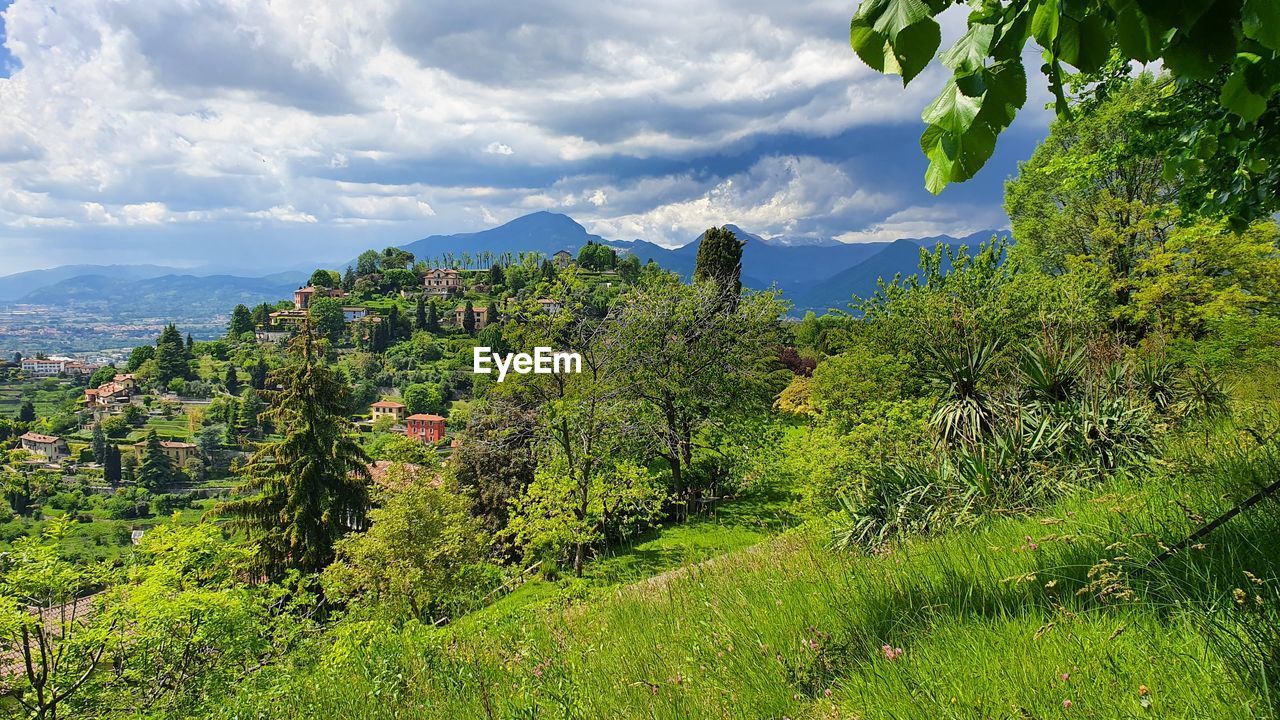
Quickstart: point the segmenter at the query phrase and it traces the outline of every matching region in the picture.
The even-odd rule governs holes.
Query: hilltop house
[[[552,299],[542,298],[537,300],[540,309],[551,315],[555,315],[561,311],[562,307],[559,301]]]
[[[296,326],[301,324],[309,318],[308,310],[302,309],[274,311],[269,314],[272,326]],[[308,295],[308,307],[310,301]]]
[[[61,437],[44,435],[32,432],[28,432],[20,437],[21,449],[44,456],[48,461],[55,461],[69,454],[66,443]]]
[[[429,414],[414,414],[405,419],[405,435],[424,443],[437,443],[443,440],[446,428],[446,420],[441,416]]]
[[[473,312],[475,320],[475,330],[478,331],[483,329],[491,320],[488,316],[488,308],[484,306],[476,307],[473,306]],[[454,314],[455,318],[455,324],[458,328],[463,326],[463,319],[466,309],[465,303],[457,307]]]
[[[356,322],[364,319],[368,316],[369,312],[367,308],[356,306],[343,306],[344,321],[348,323]]]
[[[345,298],[348,294],[340,289],[308,286],[297,289],[294,294],[294,301],[296,310],[307,310],[310,306],[313,297]]]
[[[406,406],[402,403],[394,401],[380,401],[372,404],[371,407],[372,419],[375,421],[383,417],[389,416],[394,418],[398,422],[404,419],[406,414]]]
[[[573,255],[567,251],[562,249],[556,252],[552,257],[552,261],[555,267],[563,269],[569,266],[573,261]]]
[[[197,444],[186,442],[159,440],[161,449],[175,467],[182,468],[188,460],[194,458],[199,458],[199,450]],[[146,441],[135,443],[134,448],[140,458],[145,451]]]
[[[428,271],[424,278],[424,290],[426,294],[436,296],[446,296],[460,290],[461,284],[459,271],[449,268],[435,268]]]
[[[112,381],[105,383],[97,388],[89,388],[85,390],[85,401],[88,408],[94,410],[109,410],[129,403],[132,396],[138,392],[138,384],[133,374],[117,374]]]

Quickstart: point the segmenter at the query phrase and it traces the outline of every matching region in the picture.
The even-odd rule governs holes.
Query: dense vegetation
[[[274,307],[236,308],[224,341],[191,343],[174,327],[128,360],[147,397],[210,397],[189,427],[205,452],[189,469],[166,464],[154,427],[118,481],[117,496],[165,490],[185,473],[235,482],[235,495],[202,505],[203,515],[154,524],[131,550],[98,559],[68,552],[66,537],[101,518],[56,511],[56,477],[34,491],[20,450],[9,456],[10,501],[21,528],[0,558],[0,708],[37,718],[766,717],[1260,717],[1280,715],[1280,562],[1274,494],[1280,465],[1280,233],[1273,219],[1203,213],[1184,197],[1206,179],[1166,153],[1168,79],[1098,74],[1005,191],[1015,241],[923,251],[918,274],[886,281],[843,313],[788,322],[775,294],[741,289],[741,242],[723,227],[706,233],[691,283],[595,244],[567,265],[536,256],[417,259],[397,248],[362,254],[355,268],[317,270],[310,283],[348,295],[313,299],[294,338],[275,342]],[[581,373],[509,375],[504,382],[468,370],[475,345],[511,353],[546,346],[579,352]],[[379,397],[397,397],[411,413],[446,414],[451,434],[443,444],[421,443],[366,415]],[[108,471],[112,436],[144,431],[146,418],[100,419],[85,448]],[[423,276],[438,266],[460,269],[461,285],[441,302],[422,293]],[[5,427],[71,427],[72,408],[36,412]],[[373,310],[374,321],[343,317],[351,304]]]

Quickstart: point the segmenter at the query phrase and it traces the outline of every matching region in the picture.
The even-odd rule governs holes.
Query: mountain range
[[[115,316],[151,317],[180,307],[184,315],[224,316],[236,303],[250,304],[287,298],[293,289],[306,281],[307,272],[289,271],[258,277],[192,274],[189,270],[150,265],[73,265],[0,277],[0,303],[86,307],[110,306]],[[1001,231],[984,231],[960,238],[945,236],[884,242],[853,243],[792,237],[765,238],[734,225],[727,225],[743,242],[743,284],[753,289],[779,288],[798,312],[846,307],[854,295],[865,297],[874,292],[878,281],[915,272],[921,248],[938,244],[975,246]],[[693,271],[701,236],[680,247],[670,248],[642,240],[609,240],[593,234],[565,214],[537,212],[484,231],[430,236],[401,246],[421,260],[461,254],[538,252],[549,255],[563,249],[575,254],[589,242],[605,244],[688,277]]]

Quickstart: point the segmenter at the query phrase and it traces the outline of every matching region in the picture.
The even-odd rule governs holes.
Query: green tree
[[[104,482],[111,487],[117,487],[121,485],[123,479],[122,472],[122,461],[121,452],[118,446],[112,443],[106,445],[104,451],[103,468]]]
[[[308,281],[309,286],[324,288],[335,288],[340,285],[341,279],[337,272],[324,269],[318,269],[313,272]]]
[[[225,390],[228,394],[235,395],[239,392],[240,384],[238,373],[234,364],[228,364],[227,368],[224,374],[223,382]]]
[[[283,436],[281,440],[265,443],[251,458],[245,470],[246,479],[239,492],[243,496],[218,505],[216,512],[231,518],[232,526],[247,533],[259,546],[258,565],[273,578],[291,567],[310,573],[328,565],[334,557],[334,543],[349,530],[362,526],[368,503],[368,458],[352,436],[352,426],[347,417],[347,386],[324,361],[320,349],[307,326],[291,343],[289,361],[272,375],[270,384],[281,389],[268,391],[270,402],[267,414]]]
[[[745,243],[739,240],[731,230],[721,227],[713,227],[704,232],[697,252],[695,269],[693,277],[695,281],[710,281],[715,283],[725,300],[725,306],[732,310],[741,291],[742,250]]]
[[[155,431],[151,429],[146,436],[135,478],[135,482],[140,486],[149,489],[153,489],[168,484],[173,479],[174,469],[169,458],[164,452],[159,439]]]
[[[19,422],[29,423],[35,421],[37,416],[34,404],[29,400],[24,400],[20,406],[16,417]]]
[[[118,372],[117,368],[113,365],[107,365],[95,371],[88,381],[88,387],[92,388],[96,388],[112,380]]]
[[[418,414],[423,413],[438,414],[444,411],[444,398],[438,385],[421,383],[412,385],[406,388],[403,396],[408,414]]]
[[[342,277],[341,287],[344,291],[349,293],[353,291],[356,281],[356,274],[352,267],[348,265]]]
[[[490,267],[489,274],[488,284],[494,287],[503,285],[505,281],[505,274],[501,266],[497,264],[494,264]]]
[[[991,156],[998,135],[1009,125],[1027,98],[1024,48],[1031,39],[1044,51],[1044,72],[1060,115],[1069,114],[1068,89],[1105,73],[1120,79],[1128,75],[1130,62],[1160,61],[1176,81],[1166,88],[1173,117],[1182,127],[1167,152],[1181,168],[1208,172],[1204,185],[1216,192],[1184,194],[1184,208],[1193,213],[1226,213],[1238,228],[1279,208],[1276,191],[1280,171],[1272,161],[1280,147],[1275,128],[1280,115],[1280,15],[1274,0],[1206,0],[1202,2],[1117,2],[1113,0],[1082,0],[1076,4],[1007,0],[970,5],[967,31],[944,53],[937,55],[941,34],[934,17],[952,6],[947,0],[863,0],[851,23],[851,44],[861,59],[877,71],[901,75],[905,86],[937,57],[953,74],[922,116],[927,125],[920,144],[929,162],[924,181],[931,193],[973,176]],[[1106,93],[1109,83],[1091,83],[1092,88]]]
[[[95,423],[92,430],[91,437],[91,448],[95,461],[101,464],[105,462],[107,450],[107,438],[100,423]]]
[[[462,329],[468,335],[474,335],[476,328],[476,321],[473,303],[468,299],[465,304],[462,320]]]
[[[379,271],[379,265],[381,258],[377,251],[371,250],[367,250],[358,255],[356,270],[357,275],[364,276],[375,274]]]
[[[309,316],[315,332],[319,336],[328,340],[333,343],[337,343],[342,337],[345,330],[345,321],[341,302],[334,298],[317,298],[312,301],[309,307]]]
[[[427,305],[426,315],[424,329],[429,332],[434,334],[440,332],[440,325],[436,305],[434,301],[429,301]]]
[[[155,357],[157,366],[157,381],[164,386],[174,379],[190,379],[191,372],[188,360],[189,356],[182,337],[175,326],[170,324],[162,332],[156,343]]]
[[[254,327],[269,327],[271,323],[270,313],[272,312],[271,306],[265,303],[255,306],[252,312],[252,323]]]
[[[427,329],[427,321],[426,304],[424,295],[420,293],[416,299],[414,329],[419,331]]]
[[[255,327],[254,319],[250,310],[246,305],[238,304],[233,310],[228,326],[228,336],[232,341],[237,340],[246,333],[254,331]]]
[[[240,395],[235,422],[235,428],[238,433],[254,435],[260,430],[260,416],[263,411],[263,404],[259,396],[259,392],[251,388],[245,388]]]
[[[370,526],[366,532],[349,536],[336,543],[336,561],[325,570],[321,580],[328,596],[347,602],[362,598],[405,610],[416,619],[426,622],[454,615],[477,603],[488,588],[476,587],[469,571],[484,558],[486,540],[477,520],[472,516],[465,497],[438,486],[405,467],[392,466],[390,482],[401,488],[387,496],[381,506],[369,513]]]
[[[156,348],[151,345],[142,345],[133,349],[130,354],[126,366],[129,373],[137,371],[145,362],[152,360],[155,356]]]
[[[395,269],[403,270],[413,264],[414,260],[414,254],[400,248],[394,247],[389,247],[384,249],[380,259],[380,266],[384,272]]]
[[[261,390],[265,389],[269,370],[269,367],[265,359],[259,358],[256,363],[250,365],[250,381],[251,387],[257,390]]]

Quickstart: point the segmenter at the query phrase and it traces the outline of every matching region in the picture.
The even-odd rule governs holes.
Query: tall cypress
[[[725,227],[712,227],[704,233],[697,252],[694,276],[695,281],[713,281],[719,286],[722,295],[731,309],[736,308],[737,299],[741,292],[742,251],[745,243],[739,240],[733,232]]]
[[[427,329],[427,318],[425,304],[425,299],[423,294],[418,294],[416,302],[415,317],[415,329],[420,331]]]
[[[462,329],[469,335],[474,335],[476,323],[473,302],[469,300],[465,302],[464,312],[462,318]]]
[[[164,452],[155,431],[151,430],[147,434],[136,476],[137,484],[148,489],[159,487],[169,482],[173,476],[173,468],[169,458]]]

